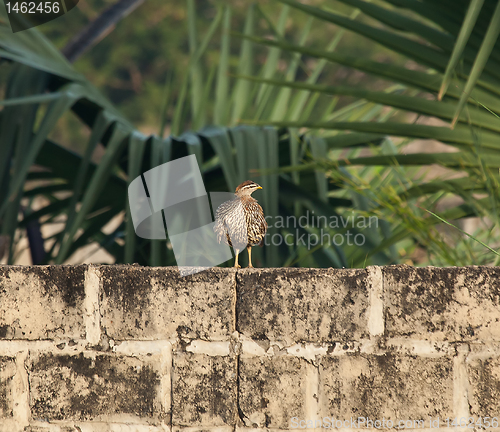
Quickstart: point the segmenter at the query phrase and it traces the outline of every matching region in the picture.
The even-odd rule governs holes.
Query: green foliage
[[[438,140],[457,149],[457,153],[397,154],[396,149],[386,156],[376,151],[374,156],[339,158],[338,152],[321,159],[316,157],[309,164],[285,170],[307,172],[326,171],[329,177],[371,200],[370,212],[377,212],[383,220],[390,221],[394,232],[371,251],[370,255],[411,237],[417,245],[425,247],[430,259],[448,265],[498,262],[498,257],[484,249],[480,239],[474,246],[482,247],[473,254],[470,243],[463,248],[450,250],[449,243],[433,226],[444,219],[458,219],[476,216],[484,221],[486,227],[475,233],[497,247],[498,232],[499,172],[500,83],[498,69],[500,49],[497,39],[499,32],[500,1],[488,0],[475,2],[455,1],[452,12],[448,1],[404,2],[393,0],[375,4],[359,0],[339,0],[357,9],[376,22],[367,24],[332,11],[293,0],[279,0],[310,17],[345,28],[381,45],[419,65],[412,68],[344,55],[294,43],[282,38],[272,39],[239,35],[244,39],[285,51],[293,55],[305,55],[343,65],[403,85],[394,91],[376,91],[355,87],[311,84],[293,79],[267,79],[257,76],[243,76],[250,81],[295,90],[307,90],[320,95],[350,96],[417,114],[418,124],[401,121],[340,121],[336,120],[280,121],[245,121],[253,125],[270,124],[280,128],[307,128],[340,137],[347,131],[400,137]],[[415,184],[402,167],[439,165],[460,176],[460,180],[422,179]],[[421,207],[436,209],[451,196],[464,203],[429,220]],[[356,166],[397,167],[397,170],[367,171],[368,178],[358,176],[356,170],[343,168]],[[434,117],[448,122],[452,126],[431,124],[424,117]],[[396,172],[399,178],[394,183],[386,182]],[[358,182],[351,181],[354,175]]]
[[[166,242],[146,240],[136,237],[127,209],[127,183],[154,166],[191,154],[197,157],[207,191],[233,190],[242,181],[252,177],[264,187],[258,198],[272,222],[269,246],[255,251],[255,263],[260,266],[354,267],[398,262],[423,248],[432,262],[440,265],[491,262],[491,253],[461,239],[463,249],[450,249],[448,240],[435,227],[440,221],[479,216],[498,223],[498,144],[500,97],[497,48],[491,42],[495,33],[477,26],[462,31],[462,42],[453,49],[462,25],[473,27],[474,17],[465,20],[468,2],[460,0],[449,15],[444,1],[370,3],[357,0],[342,0],[347,6],[342,14],[288,0],[274,23],[258,5],[251,6],[239,28],[244,31],[235,38],[232,10],[221,6],[211,23],[200,31],[194,0],[187,2],[189,61],[166,74],[162,93],[151,88],[151,104],[160,115],[157,135],[147,136],[136,129],[92,83],[68,64],[55,47],[35,29],[12,35],[3,16],[0,25],[0,52],[8,78],[0,119],[0,206],[1,234],[10,236],[9,262],[15,261],[16,229],[29,227],[35,220],[47,225],[62,220],[62,228],[46,242],[45,262],[63,263],[83,246],[96,242],[119,262],[136,262],[148,265],[175,265],[174,255]],[[318,47],[311,35],[325,22],[341,26],[419,64],[411,70],[399,61],[389,64],[337,51],[346,31],[340,29],[330,43]],[[376,89],[318,84],[331,63],[354,69],[392,84]],[[395,145],[389,136],[438,140],[459,150],[455,153],[399,155],[405,142]],[[74,153],[57,140],[57,124],[66,119],[89,131],[82,152]],[[414,167],[429,167],[437,164],[459,174],[460,178],[427,180]],[[457,123],[456,128],[409,123],[401,111]],[[307,13],[299,32],[286,33],[291,13]],[[452,195],[461,199],[459,206],[441,211],[441,202]],[[341,235],[341,247],[332,242],[310,244],[324,235]],[[308,217],[307,226],[276,223],[279,219]],[[486,0],[477,22],[495,9],[495,2]],[[41,209],[31,209],[32,197],[43,196],[47,202]],[[369,216],[378,216],[377,224],[366,226],[355,222]],[[291,234],[295,241],[288,245],[271,241]],[[362,244],[345,244],[348,236],[362,235]],[[115,63],[111,51],[102,61],[103,68]],[[120,222],[111,232],[104,227],[117,216]],[[324,220],[348,221],[346,226],[324,224]],[[497,233],[489,227],[476,235],[489,244],[483,233]],[[261,37],[263,19],[272,38]],[[443,101],[434,100],[441,89]],[[241,119],[253,125],[238,126]],[[399,11],[403,4],[411,13]],[[436,218],[421,208],[431,209]],[[20,219],[19,207],[26,208]]]
[[[9,80],[1,114],[4,162],[0,173],[5,180],[0,208],[2,234],[11,236],[8,262],[14,262],[15,238],[12,233],[40,219],[44,225],[63,218],[63,228],[45,243],[49,248],[44,262],[62,263],[84,246],[96,241],[120,262],[136,262],[154,265],[175,264],[173,253],[164,242],[143,240],[135,236],[126,203],[128,182],[154,166],[190,154],[197,156],[208,191],[232,190],[244,179],[257,177],[264,188],[260,200],[268,216],[275,218],[279,215],[299,217],[314,210],[316,214],[337,215],[336,208],[350,206],[350,200],[331,198],[324,174],[280,176],[275,172],[281,167],[302,159],[304,153],[325,154],[329,145],[314,138],[300,137],[285,130],[249,126],[203,127],[206,123],[233,125],[242,115],[253,115],[257,120],[272,114],[277,120],[298,118],[296,114],[311,108],[315,101],[309,91],[302,91],[292,100],[287,90],[273,90],[268,85],[252,84],[229,77],[230,11],[225,7],[202,36],[195,35],[194,14],[189,15],[191,33],[191,58],[176,98],[169,98],[172,82],[167,78],[163,113],[169,113],[169,106],[175,108],[170,129],[175,133],[167,138],[144,135],[137,131],[90,82],[72,68],[53,46],[34,29],[23,32],[21,37],[12,34],[5,24],[0,29],[0,54],[9,61]],[[255,251],[255,262],[269,267],[289,263],[316,266],[348,266],[348,258],[341,249],[328,247],[311,251],[306,243],[290,246],[281,243]],[[83,154],[74,153],[48,137],[58,121],[71,113],[90,130]],[[206,77],[199,73],[202,59],[219,25],[222,51],[218,67]],[[26,216],[18,220],[18,210],[23,197],[45,196],[47,203],[42,209],[26,211]],[[250,73],[255,64],[251,45],[243,41],[239,55],[239,72]],[[280,49],[270,50],[261,70],[262,75],[271,78],[275,76],[280,57]],[[256,8],[251,8],[244,27],[248,35],[252,35]],[[105,226],[117,216],[122,222],[111,232],[105,232]],[[283,32],[288,10],[284,7],[276,31]],[[106,150],[97,164],[92,158],[101,144]],[[279,233],[290,234],[274,225],[269,230],[269,238]],[[309,228],[297,226],[293,236],[307,234]],[[376,118],[382,110],[376,108],[364,117]],[[371,136],[360,135],[358,144],[372,140]],[[215,100],[212,120],[207,120],[212,100]],[[184,131],[191,124],[200,129],[197,133]],[[318,77],[324,65],[318,63],[315,73]],[[306,40],[310,27],[303,30],[302,39]],[[288,74],[292,76],[297,64],[290,66]],[[160,127],[161,132],[168,121],[163,117]],[[34,163],[44,171],[31,171]],[[334,105],[323,114],[331,116]],[[269,175],[258,177],[261,171],[269,171]],[[376,258],[388,261],[383,253]],[[374,245],[365,244],[366,253]]]

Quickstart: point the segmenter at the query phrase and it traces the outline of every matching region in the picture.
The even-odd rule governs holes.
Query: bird
[[[262,243],[268,227],[262,207],[258,203],[250,194],[263,187],[250,180],[246,180],[236,188],[234,198],[221,204],[216,210],[215,223],[213,229],[217,236],[217,240],[219,244],[223,241],[235,250],[235,268],[242,268],[238,263],[238,254],[246,247],[248,252],[249,260],[248,268],[253,268],[251,260],[251,247]]]

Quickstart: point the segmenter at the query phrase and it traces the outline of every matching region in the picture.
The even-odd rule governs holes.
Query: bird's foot
[[[254,268],[254,266],[250,264],[246,267],[249,268]]]
[[[233,267],[236,268],[240,268],[242,267],[238,264],[237,264]]]

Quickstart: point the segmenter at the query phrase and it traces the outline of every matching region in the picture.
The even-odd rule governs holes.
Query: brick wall
[[[452,268],[372,267],[354,270],[320,269],[215,269],[180,279],[176,268],[147,268],[136,266],[81,266],[0,267],[0,432],[31,431],[219,431],[296,430],[297,426],[315,426],[305,421],[323,419],[323,427],[340,420],[345,431],[351,427],[364,428],[363,421],[408,421],[406,429],[421,429],[416,421],[423,420],[426,431],[450,427],[454,418],[461,418],[500,417],[500,268],[483,267]]]

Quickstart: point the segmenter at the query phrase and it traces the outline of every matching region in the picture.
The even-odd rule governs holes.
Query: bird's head
[[[242,183],[237,187],[235,191],[236,195],[240,196],[249,196],[255,191],[259,189],[262,189],[262,187],[256,183],[250,180],[247,180]]]

